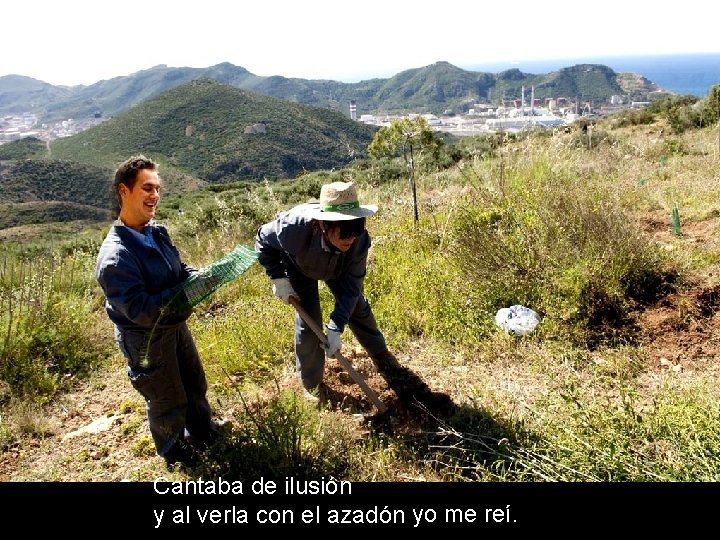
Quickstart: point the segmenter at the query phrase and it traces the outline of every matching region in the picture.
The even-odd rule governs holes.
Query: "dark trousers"
[[[185,432],[201,438],[208,434],[211,424],[211,409],[206,397],[207,382],[197,349],[187,324],[184,322],[174,327],[149,330],[130,330],[116,329],[116,340],[128,363],[128,374],[133,387],[146,399],[146,410],[150,429],[158,454],[164,456]]]
[[[296,314],[294,328],[296,371],[305,389],[312,389],[318,386],[322,380],[324,372],[325,354],[319,339],[311,328],[307,326],[300,316]],[[366,298],[361,293],[349,319],[348,326],[367,353],[373,356],[387,349],[386,343],[383,335],[378,328],[374,315]],[[293,287],[299,296],[301,305],[320,327],[324,328],[319,296],[318,281],[301,275],[294,275],[289,278]],[[333,286],[328,283],[330,290],[334,295]]]

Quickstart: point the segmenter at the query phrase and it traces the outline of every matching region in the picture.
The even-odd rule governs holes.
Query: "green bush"
[[[494,133],[487,135],[478,135],[470,137],[462,137],[447,150],[456,161],[463,159],[471,159],[475,157],[487,158],[496,156],[496,150],[502,146],[509,136],[514,140],[517,136],[513,134]]]
[[[47,400],[77,377],[84,377],[105,358],[112,344],[110,339],[98,339],[94,313],[95,284],[88,281],[93,279],[89,269],[94,266],[94,258],[81,253],[63,260],[39,258],[28,263],[6,259],[0,279],[0,378],[8,384],[13,394],[29,396],[41,402]]]
[[[639,284],[661,287],[665,281],[662,257],[650,241],[641,235],[606,189],[603,181],[578,181],[571,177],[554,173],[549,163],[540,160],[510,171],[503,186],[484,184],[472,190],[461,204],[453,222],[453,258],[460,272],[467,277],[468,286],[474,289],[484,311],[491,313],[500,308],[515,304],[526,305],[546,316],[550,326],[588,344],[595,344],[602,339],[620,337],[616,332],[625,327],[627,315],[634,305],[632,295],[637,293]]]
[[[711,88],[707,97],[701,100],[693,96],[676,96],[652,105],[652,110],[658,110],[665,114],[675,134],[680,134],[690,129],[700,128],[715,125],[720,117],[720,85],[716,85]]]
[[[678,107],[668,110],[667,115],[668,120],[674,133],[681,134],[690,129],[697,127],[700,122],[700,115],[697,110],[687,107]]]
[[[636,109],[627,109],[613,115],[610,121],[612,128],[614,129],[631,126],[652,124],[655,120],[655,116],[650,108]]]
[[[651,114],[658,114],[667,115],[668,112],[674,109],[681,108],[686,108],[694,105],[700,100],[697,97],[688,95],[682,95],[680,96],[670,96],[652,103],[646,110]]]
[[[575,123],[573,131],[574,135],[574,143],[577,148],[585,148],[589,150],[595,149],[614,144],[616,141],[615,137],[609,132],[602,129],[598,129],[598,125],[592,121],[582,120]]]
[[[25,138],[0,145],[0,160],[20,160],[38,158],[44,155],[47,151],[45,142],[34,137],[27,137]]]
[[[235,416],[231,435],[212,449],[211,459],[207,460],[200,472],[206,476],[220,474],[229,479],[256,479],[261,477],[279,479],[289,476],[298,479],[329,477],[342,478],[346,472],[353,443],[350,435],[328,425],[320,425],[321,420],[317,411],[311,410],[306,402],[293,391],[280,391],[268,401],[245,402],[245,412]]]

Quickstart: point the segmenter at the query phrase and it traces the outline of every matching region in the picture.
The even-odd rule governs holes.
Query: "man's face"
[[[326,238],[335,248],[342,252],[348,251],[359,234],[356,231],[349,234],[343,234],[338,223],[329,222],[325,222],[321,222]]]
[[[160,197],[160,190],[161,182],[157,171],[148,169],[141,169],[138,172],[136,181],[132,189],[122,183],[120,186],[120,193],[122,204],[120,217],[125,225],[140,230],[152,219],[155,217],[156,210]]]

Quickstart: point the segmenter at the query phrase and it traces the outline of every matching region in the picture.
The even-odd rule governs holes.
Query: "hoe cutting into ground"
[[[354,369],[349,360],[338,351],[335,355],[335,357],[343,368],[350,376],[356,384],[358,384],[368,398],[378,410],[378,414],[373,417],[366,417],[366,420],[387,417],[391,415],[390,411],[364,379],[361,374]],[[319,325],[307,312],[300,304],[299,300],[291,295],[290,302],[303,320],[317,336],[323,345],[327,345],[327,338]]]

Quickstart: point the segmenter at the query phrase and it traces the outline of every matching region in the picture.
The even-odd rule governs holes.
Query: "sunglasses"
[[[360,236],[365,230],[365,218],[358,218],[351,220],[334,222],[332,228],[337,228],[339,232],[339,237],[344,240],[347,239]]]

